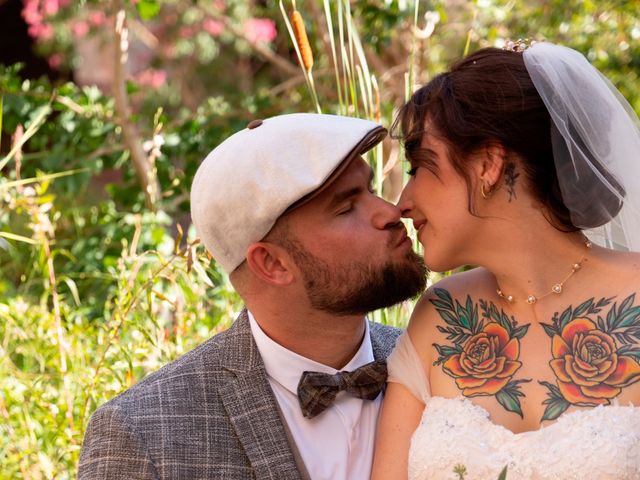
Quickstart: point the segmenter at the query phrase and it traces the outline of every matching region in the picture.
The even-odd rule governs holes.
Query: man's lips
[[[401,246],[405,243],[411,244],[411,241],[407,234],[406,230],[403,225],[397,229],[393,234],[390,240],[390,245],[396,248]]]

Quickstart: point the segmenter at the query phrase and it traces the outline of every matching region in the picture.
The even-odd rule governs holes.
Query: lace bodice
[[[515,434],[500,425],[491,422],[487,411],[463,397],[452,399],[432,397],[427,403],[421,422],[413,436],[409,458],[409,480],[459,479],[453,468],[458,464],[466,466],[465,480],[486,479],[496,480],[504,466],[508,466],[507,479],[529,479],[533,480],[562,479],[640,479],[640,408],[628,406],[601,406],[591,409],[565,413],[555,423],[536,431]]]
[[[466,468],[465,480],[496,480],[503,467],[508,466],[507,480],[522,479],[538,480],[579,479],[599,480],[610,479],[640,479],[640,407],[612,405],[566,412],[554,423],[538,430],[516,434],[490,420],[488,412],[465,397],[449,398],[430,396],[428,386],[415,380],[421,376],[411,369],[420,368],[409,338],[405,333],[398,343],[398,348],[389,359],[390,380],[405,384],[426,406],[420,423],[412,438],[409,456],[409,480],[459,479],[453,468],[460,464]]]

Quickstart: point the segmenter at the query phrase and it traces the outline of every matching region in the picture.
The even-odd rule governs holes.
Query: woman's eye
[[[350,204],[350,206],[344,208],[338,212],[338,215],[344,215],[350,213],[353,209],[353,208]]]
[[[407,171],[407,174],[410,176],[415,176],[417,169],[417,167],[412,167],[411,169]]]

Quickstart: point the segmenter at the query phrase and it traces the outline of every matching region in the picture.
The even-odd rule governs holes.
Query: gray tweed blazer
[[[264,366],[251,333],[247,314],[244,309],[231,328],[207,341],[192,351],[147,377],[134,386],[98,408],[91,417],[85,436],[79,464],[79,479],[274,479],[301,479],[293,447],[289,444],[278,405],[268,382]],[[371,339],[376,360],[386,358],[394,345],[400,330],[370,322]]]

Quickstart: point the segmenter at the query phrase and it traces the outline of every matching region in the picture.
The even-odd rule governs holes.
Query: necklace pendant
[[[558,283],[559,284],[555,284],[552,288],[552,292],[556,294],[560,294],[562,291],[562,284]]]
[[[526,303],[531,304],[535,304],[537,301],[537,297],[533,295],[529,295],[526,300]]]
[[[496,290],[496,291],[499,297],[500,297],[506,300],[507,302],[511,303],[515,300],[514,299],[512,295],[505,295],[503,291],[499,289]]]

